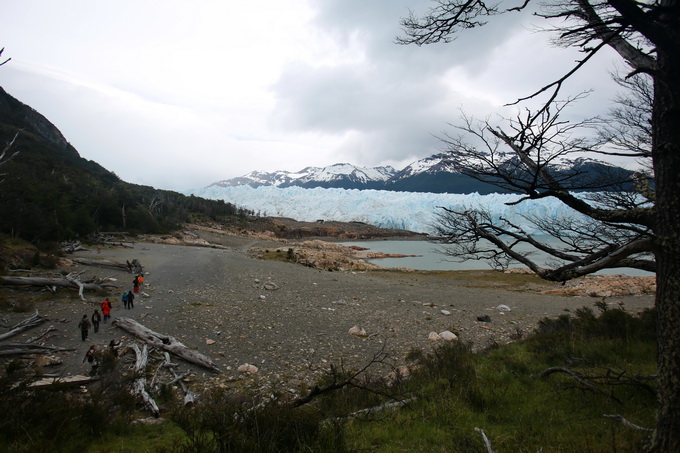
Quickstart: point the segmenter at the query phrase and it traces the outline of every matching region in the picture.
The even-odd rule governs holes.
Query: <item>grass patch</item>
[[[654,383],[649,377],[655,373],[655,343],[653,333],[653,312],[644,312],[638,318],[620,310],[608,310],[597,316],[589,309],[582,309],[574,316],[544,322],[539,332],[523,341],[475,354],[463,345],[445,345],[418,359],[419,368],[412,380],[404,382],[403,392],[419,396],[415,402],[383,419],[367,423],[357,420],[347,426],[351,449],[359,450],[369,444],[373,446],[372,451],[386,452],[409,451],[445,451],[449,452],[486,451],[482,438],[474,428],[482,428],[496,451],[530,452],[543,451],[570,451],[589,452],[638,450],[649,433],[633,430],[602,415],[619,414],[636,424],[649,427],[654,425],[656,402]],[[571,370],[584,378],[580,382],[565,372],[543,373],[554,367]]]

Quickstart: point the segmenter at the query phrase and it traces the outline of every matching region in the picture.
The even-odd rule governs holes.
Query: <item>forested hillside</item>
[[[97,231],[126,231],[132,233],[160,233],[170,231],[182,223],[196,217],[215,219],[249,214],[229,203],[185,196],[175,192],[127,183],[95,162],[83,159],[74,147],[69,144],[57,128],[36,111],[18,101],[0,88],[0,152],[10,144],[0,165],[0,232],[34,242],[81,238]]]

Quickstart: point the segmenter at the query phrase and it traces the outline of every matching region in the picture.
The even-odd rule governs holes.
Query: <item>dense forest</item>
[[[127,183],[95,162],[83,159],[51,123],[36,111],[18,101],[0,88],[0,150],[6,150],[0,169],[0,232],[36,243],[85,237],[95,232],[122,231],[133,233],[161,233],[173,230],[183,222],[199,219],[210,219],[214,220],[246,216],[252,213],[225,202],[204,199],[155,188]]]

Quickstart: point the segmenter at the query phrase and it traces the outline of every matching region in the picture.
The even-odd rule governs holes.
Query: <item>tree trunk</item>
[[[75,263],[91,266],[96,266],[109,267],[117,269],[125,270],[129,270],[129,267],[127,263],[121,263],[113,261],[107,260],[102,260],[83,258],[74,258],[71,260]]]
[[[0,276],[0,285],[29,286],[48,287],[53,286],[76,289],[80,289],[79,285],[64,278],[23,277]],[[82,288],[86,290],[102,291],[107,287],[115,287],[115,284],[102,284],[82,283]]]
[[[150,345],[173,354],[189,362],[216,372],[220,371],[210,358],[197,351],[190,349],[173,337],[157,333],[140,324],[134,320],[129,318],[116,318],[112,324],[124,330]]]
[[[148,349],[145,344],[142,350],[135,344],[133,344],[129,347],[136,353],[136,359],[134,367],[134,371],[136,378],[133,383],[133,392],[141,398],[146,408],[151,412],[154,417],[159,417],[160,413],[159,409],[155,401],[146,390],[146,369],[148,358]]]
[[[652,149],[654,164],[657,199],[656,208],[657,216],[655,228],[656,237],[657,287],[656,301],[657,319],[659,405],[656,428],[649,452],[680,452],[680,174],[680,49],[672,45],[658,50],[658,60],[659,66],[654,85],[655,96],[653,112],[654,141]]]
[[[73,348],[64,348],[45,346],[33,344],[21,343],[5,343],[0,346],[0,356],[39,354],[45,354],[57,351],[73,351]]]
[[[30,329],[43,323],[48,319],[40,317],[37,310],[33,315],[27,318],[13,326],[11,330],[1,335],[0,336],[0,342],[6,339],[16,335],[26,330]]]

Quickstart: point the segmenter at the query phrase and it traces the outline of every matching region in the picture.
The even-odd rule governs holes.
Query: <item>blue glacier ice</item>
[[[506,194],[448,194],[401,192],[372,190],[358,190],[314,188],[308,189],[297,187],[279,188],[271,186],[252,187],[248,186],[226,187],[212,186],[185,192],[204,198],[222,200],[267,216],[287,217],[302,221],[330,220],[347,222],[356,221],[382,227],[408,230],[423,233],[432,233],[437,213],[442,206],[457,209],[480,207],[487,209],[495,219],[503,217],[526,228],[530,233],[532,225],[522,216],[531,215],[546,218],[577,215],[574,211],[554,199],[528,200],[513,206],[507,204],[519,199],[520,195]]]

